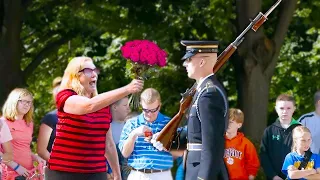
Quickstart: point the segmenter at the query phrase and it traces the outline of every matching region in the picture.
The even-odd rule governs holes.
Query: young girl
[[[33,96],[27,89],[17,88],[12,91],[9,95],[3,107],[3,118],[6,122],[9,127],[12,137],[13,138],[11,142],[13,149],[13,160],[3,169],[2,180],[12,180],[20,176],[28,177],[33,174],[34,167],[33,165],[33,161],[43,164],[45,161],[36,155],[31,152],[30,144],[32,140],[33,126]]]
[[[287,175],[288,179],[320,179],[320,156],[317,154],[312,154],[309,150],[311,143],[311,135],[310,131],[307,127],[301,126],[299,126],[294,128],[292,136],[293,136],[293,139],[292,152],[287,155],[284,162],[282,169],[282,172]],[[304,162],[305,154],[307,153],[311,153],[311,156],[306,166],[301,168],[301,170],[298,169],[301,163]]]

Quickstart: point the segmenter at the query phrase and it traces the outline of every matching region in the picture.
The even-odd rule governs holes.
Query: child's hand
[[[255,178],[255,176],[251,175],[249,175],[248,179],[250,180],[254,180]]]
[[[144,136],[145,134],[145,132],[151,132],[151,128],[147,126],[143,125],[141,125],[141,126],[133,130],[132,133],[137,136]]]
[[[39,156],[37,155],[35,155],[35,161],[39,163],[39,164],[46,165],[46,161]]]
[[[312,173],[310,174],[317,174],[318,173],[316,169],[312,169]]]

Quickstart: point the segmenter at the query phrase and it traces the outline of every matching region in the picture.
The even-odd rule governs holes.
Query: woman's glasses
[[[159,107],[152,109],[148,109],[142,108],[142,110],[146,113],[154,113],[158,111],[160,107],[160,105],[157,106]]]
[[[100,74],[100,70],[97,68],[92,69],[90,68],[85,68],[81,70],[78,72],[83,72],[85,76],[86,74],[87,77],[91,77],[93,72],[95,72],[98,76]]]
[[[32,101],[24,100],[18,100],[18,103],[19,101],[22,105],[26,105],[31,106],[32,105]]]

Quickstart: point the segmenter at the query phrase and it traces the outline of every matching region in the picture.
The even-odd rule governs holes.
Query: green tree
[[[161,95],[165,97],[163,111],[172,116],[177,112],[180,98],[179,94],[192,85],[193,81],[188,79],[179,59],[183,56],[184,49],[179,43],[181,39],[219,40],[221,50],[229,44],[249,23],[249,19],[254,17],[260,11],[266,11],[275,1],[247,0],[236,1],[228,0],[202,0],[168,1],[164,0],[152,1],[131,1],[127,0],[111,1],[89,0],[22,0],[18,1],[0,0],[0,23],[1,27],[0,40],[0,85],[0,104],[11,89],[17,86],[24,86],[28,85],[35,95],[37,120],[53,106],[50,93],[51,80],[56,76],[61,75],[70,57],[82,55],[93,57],[102,71],[99,82],[99,91],[106,91],[124,85],[131,80],[125,76],[125,61],[121,57],[119,50],[120,46],[126,41],[134,39],[147,39],[156,41],[159,46],[169,51],[168,66],[160,70],[158,77],[146,81],[146,86],[151,86],[161,90]],[[297,0],[282,2],[278,8],[269,16],[269,20],[256,33],[250,32],[230,62],[217,74],[228,90],[230,105],[239,107],[244,110],[246,116],[245,127],[245,132],[256,140],[260,140],[260,136],[267,123],[269,92],[271,88],[271,99],[279,92],[273,90],[281,85],[271,86],[273,76],[282,44],[286,43],[285,48],[298,37],[304,34],[314,21],[301,17],[301,9],[311,9],[310,17],[317,18],[314,10],[320,7],[316,1],[298,1],[299,9],[295,12]],[[306,35],[303,42],[307,44],[312,44],[311,36]],[[294,24],[288,28],[294,14]],[[284,41],[288,31],[289,39]],[[297,54],[297,47],[292,53]]]
[[[258,32],[249,32],[238,51],[238,56],[233,62],[236,74],[238,98],[239,107],[243,109],[246,119],[244,123],[244,129],[247,135],[253,138],[254,140],[259,141],[263,131],[267,123],[269,94],[271,79],[273,75],[281,48],[287,33],[289,25],[293,16],[297,2],[297,0],[290,1],[283,1],[275,11],[270,15],[269,20]],[[261,0],[246,0],[244,1],[237,1],[237,6],[238,32],[245,28],[248,19],[254,17],[256,13],[271,6],[274,2],[270,1],[264,5]]]

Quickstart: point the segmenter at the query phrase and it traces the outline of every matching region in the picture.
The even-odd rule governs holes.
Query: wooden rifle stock
[[[179,111],[170,121],[160,132],[159,136],[157,137],[157,141],[160,141],[163,145],[165,149],[169,150],[171,147],[172,141],[174,137],[176,131],[179,126],[184,115],[191,103],[194,95],[196,91],[196,84],[195,84],[189,89],[181,96],[183,97],[180,102],[180,106]]]
[[[217,62],[213,68],[213,73],[216,73],[226,62],[235,51],[236,50],[236,46],[235,48],[231,43],[218,57],[217,60]]]
[[[180,101],[180,107],[179,111],[170,121],[160,132],[159,135],[156,140],[161,142],[166,150],[170,150],[172,143],[173,139],[180,124],[183,116],[189,107],[192,101],[194,95],[196,91],[196,87],[197,85],[195,82],[194,85],[183,94],[182,93],[182,98]],[[262,24],[266,21],[269,14],[279,5],[282,0],[279,0],[264,14],[260,12],[258,14],[251,22],[247,27],[222,53],[218,56],[217,61],[213,69],[213,73],[216,73],[227,61],[236,50],[239,45],[241,44],[244,39],[244,35],[251,29],[255,32],[257,31]]]

